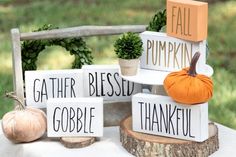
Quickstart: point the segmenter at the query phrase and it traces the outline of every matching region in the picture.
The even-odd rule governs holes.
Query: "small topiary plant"
[[[145,29],[148,31],[152,31],[159,32],[162,28],[162,27],[166,25],[166,9],[162,10],[164,11],[160,11],[155,14],[152,19],[149,23],[148,27]]]
[[[141,55],[143,50],[142,45],[143,44],[141,39],[138,34],[137,34],[130,32],[126,32],[128,33],[124,33],[119,39],[118,38],[114,44],[114,51],[115,51],[118,58],[125,59],[138,59]]]

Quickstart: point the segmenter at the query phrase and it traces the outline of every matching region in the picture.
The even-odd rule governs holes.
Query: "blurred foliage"
[[[166,0],[162,0],[158,1],[154,0],[128,0],[124,1],[110,0],[69,0],[65,1],[61,0],[5,0],[0,2],[0,93],[0,118],[6,112],[13,108],[12,101],[3,98],[5,91],[12,91],[12,72],[11,51],[10,28],[19,27],[22,32],[28,32],[36,29],[46,23],[50,23],[61,28],[66,27],[70,27],[84,25],[113,25],[136,24],[148,24],[156,12],[165,8]],[[214,94],[213,98],[209,103],[209,116],[211,120],[218,122],[236,129],[236,43],[236,0],[206,0],[211,2],[209,5],[208,39],[210,51],[208,58],[208,64],[212,65],[215,71],[213,76],[214,84]],[[95,64],[117,63],[117,59],[115,55],[113,45],[118,36],[100,36],[98,37],[90,37],[85,39],[93,54]],[[70,68],[74,58],[62,48],[56,46],[47,48],[39,55],[37,63],[39,69],[61,69]]]
[[[36,63],[38,59],[38,55],[39,55],[41,51],[43,51],[46,47],[51,46],[59,46],[63,47],[68,51],[70,52],[70,55],[74,55],[74,62],[73,62],[71,67],[74,69],[78,69],[82,68],[82,66],[86,64],[88,65],[92,64],[92,60],[93,58],[91,54],[91,51],[87,46],[85,42],[81,37],[76,37],[78,38],[55,39],[35,40],[28,40],[23,42],[21,46],[22,50],[22,63],[23,73],[27,70],[35,70],[37,69],[37,65]],[[58,27],[56,27],[50,24],[46,24],[34,31],[34,32],[47,30],[58,29]]]

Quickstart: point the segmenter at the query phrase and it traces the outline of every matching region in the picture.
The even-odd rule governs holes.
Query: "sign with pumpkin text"
[[[208,4],[204,2],[202,2],[191,0],[167,0],[167,34],[170,36],[176,37],[182,39],[198,42],[199,41],[205,40],[207,37],[208,17]]]
[[[57,98],[55,99],[49,99],[47,102],[47,133],[48,137],[54,137],[75,136],[86,136],[99,137],[103,136],[103,98]]]
[[[84,96],[99,97],[103,97],[105,102],[106,101],[131,101],[131,96],[134,94],[141,92],[141,85],[136,83],[130,82],[124,79],[119,76],[119,66],[117,65],[86,65],[82,67],[82,68],[84,72],[84,83]]]
[[[50,98],[75,98],[83,96],[83,74],[82,70],[41,70],[36,71],[26,71],[25,74],[25,80],[26,100],[27,106],[33,106],[38,108],[42,108],[46,107],[46,101]]]
[[[139,132],[157,135],[171,137],[175,138],[195,141],[202,142],[208,138],[208,103],[199,104],[195,105],[185,105],[174,102],[170,97],[166,96],[162,96],[149,94],[140,93],[133,96],[132,101],[132,114],[133,130]]]
[[[206,42],[205,40],[200,42],[192,42],[183,40],[168,36],[164,33],[156,32],[146,31],[140,34],[143,44],[143,48],[144,50],[141,57],[140,62],[140,67],[146,69],[158,70],[163,71],[172,71],[179,70],[181,69],[189,66],[192,58],[193,56],[196,52],[200,52],[202,54],[201,55],[198,61],[196,68],[203,69],[206,63]]]

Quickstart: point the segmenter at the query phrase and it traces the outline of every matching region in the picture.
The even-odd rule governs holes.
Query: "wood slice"
[[[217,126],[212,123],[209,123],[209,138],[206,140],[202,142],[198,142],[183,140],[172,138],[141,133],[136,132],[132,131],[132,119],[133,118],[129,117],[123,120],[120,124],[120,140],[121,142],[123,147],[130,153],[138,157],[194,157],[206,157],[213,153],[219,149],[218,130]]]
[[[61,136],[60,141],[65,147],[70,148],[80,148],[88,146],[94,143],[96,139],[95,137],[62,137]]]

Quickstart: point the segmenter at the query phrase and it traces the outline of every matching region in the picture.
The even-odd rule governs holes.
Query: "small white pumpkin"
[[[15,96],[10,93],[7,93],[6,96],[14,99],[19,102],[19,106],[17,106],[17,110],[11,111],[5,114],[2,119],[2,129],[5,136],[10,140],[15,143],[26,142],[30,142],[35,140],[39,138],[45,133],[47,125],[45,113],[42,110],[30,107],[26,108],[22,102]]]

